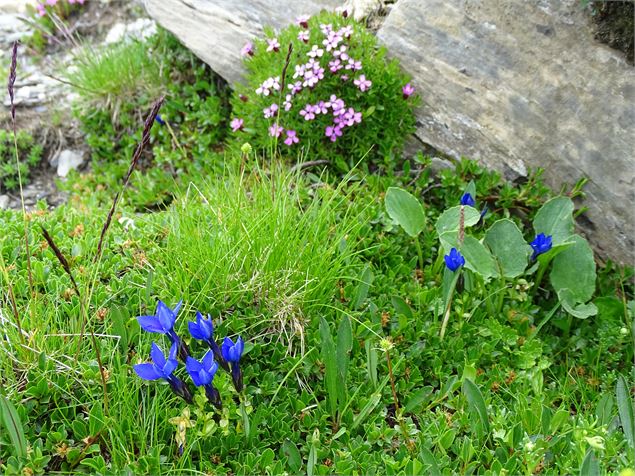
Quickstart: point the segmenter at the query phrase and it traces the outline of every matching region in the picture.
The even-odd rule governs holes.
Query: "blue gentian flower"
[[[460,204],[466,206],[470,206],[474,207],[475,205],[475,201],[473,197],[472,197],[470,193],[464,193],[460,200]]]
[[[185,343],[184,344],[173,329],[177,316],[179,310],[182,304],[182,300],[178,302],[174,309],[169,308],[166,304],[159,300],[157,307],[156,314],[152,316],[139,316],[137,319],[140,325],[145,331],[153,333],[158,333],[167,335],[171,342],[177,344],[179,357],[185,361],[189,352]]]
[[[205,319],[200,312],[196,312],[196,322],[188,322],[189,331],[192,337],[196,339],[201,340],[208,344],[208,345],[213,352],[215,358],[224,369],[229,372],[230,370],[228,363],[224,358],[219,347],[213,338],[214,328],[211,317],[208,314],[208,319]]]
[[[157,114],[154,120],[162,126],[164,126],[166,124],[165,120],[163,120],[160,114]]]
[[[545,253],[552,248],[552,236],[539,233],[535,238],[530,244],[530,245],[534,251],[531,257],[532,261],[536,259],[538,255]]]
[[[203,358],[201,362],[189,356],[186,361],[186,369],[192,380],[196,386],[204,386],[208,400],[217,407],[221,409],[222,405],[219,392],[212,384],[213,379],[218,368],[218,364],[214,361],[214,355],[212,351],[208,351]]]
[[[244,342],[240,336],[235,343],[228,337],[226,337],[223,342],[221,350],[223,358],[227,361],[231,363],[231,367],[232,379],[235,387],[238,392],[242,392],[243,385],[242,372],[239,364],[244,348]]]
[[[445,262],[448,269],[453,272],[455,271],[465,264],[465,258],[461,254],[456,248],[452,248],[449,254],[444,256]]]
[[[152,381],[160,379],[165,379],[170,385],[173,391],[189,403],[192,403],[192,396],[186,384],[173,374],[178,366],[178,361],[176,360],[177,348],[177,344],[173,343],[170,349],[167,359],[157,344],[153,342],[150,355],[153,363],[145,363],[136,365],[133,367],[138,376],[145,380]]]

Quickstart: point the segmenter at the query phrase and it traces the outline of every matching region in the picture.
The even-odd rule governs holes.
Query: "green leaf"
[[[578,303],[584,303],[590,300],[595,292],[596,284],[596,267],[592,250],[586,240],[578,235],[569,236],[568,241],[575,243],[560,253],[553,259],[552,268],[550,275],[550,282],[558,294],[563,289],[569,289],[575,302]]]
[[[498,262],[503,276],[509,278],[513,278],[522,274],[526,269],[531,252],[531,248],[526,242],[521,232],[513,221],[506,219],[501,219],[493,224],[487,231],[483,241],[489,248]]]
[[[472,179],[468,184],[464,191],[464,194],[469,193],[476,202],[477,199],[476,190],[476,186],[474,181]]]
[[[394,187],[390,187],[387,192],[385,198],[385,203],[386,209],[390,217],[404,229],[410,236],[415,237],[425,228],[425,215],[423,207],[418,199],[408,192],[402,189]]]
[[[22,423],[13,404],[4,395],[0,395],[0,420],[7,431],[10,440],[15,451],[15,455],[20,459],[25,459],[27,455],[27,444]]]
[[[366,299],[371,285],[374,278],[370,265],[367,264],[363,269],[360,275],[359,282],[355,294],[353,301],[353,309],[359,309]]]
[[[347,403],[347,376],[350,356],[349,355],[352,349],[353,341],[351,324],[348,316],[344,316],[338,329],[337,340],[337,361],[338,375],[337,381],[339,406],[340,412],[342,412]]]
[[[424,403],[428,401],[433,392],[433,388],[429,386],[426,386],[421,388],[414,392],[406,404],[404,408],[405,412],[408,413],[422,406]]]
[[[462,390],[467,399],[468,405],[471,413],[479,419],[482,429],[487,435],[490,430],[487,411],[484,399],[481,392],[476,384],[467,378],[463,380]]]
[[[293,474],[299,474],[302,464],[302,459],[299,451],[296,445],[290,440],[286,439],[283,443],[281,449],[283,454],[287,459],[288,464],[289,468]]]
[[[616,388],[616,395],[619,417],[625,436],[631,447],[635,447],[635,418],[633,406],[633,401],[630,396],[629,387],[626,381],[621,374],[618,378]]]
[[[567,288],[558,290],[558,296],[559,300],[566,312],[579,319],[585,319],[597,314],[598,310],[594,303],[577,303],[573,292]]]
[[[435,226],[438,234],[440,236],[445,233],[451,231],[459,231],[460,211],[462,207],[464,210],[464,226],[465,228],[476,225],[480,219],[480,215],[479,211],[472,207],[466,206],[464,207],[460,206],[453,207],[445,211],[438,219]]]
[[[601,470],[598,462],[594,452],[590,447],[583,461],[582,465],[580,469],[580,476],[600,476]]]
[[[397,315],[401,314],[405,316],[405,317],[409,319],[413,319],[414,317],[411,309],[404,299],[398,296],[392,296],[391,301]]]
[[[432,453],[430,450],[424,447],[421,447],[420,452],[420,457],[423,462],[428,465],[429,474],[432,476],[440,476],[441,474],[440,470]]]
[[[372,343],[370,340],[366,340],[365,343],[367,370],[370,382],[372,383],[373,387],[376,387],[378,383],[377,375],[378,357],[376,349],[372,347]]]
[[[335,418],[337,410],[337,400],[338,396],[337,381],[337,362],[334,342],[328,324],[322,316],[320,319],[320,333],[322,342],[321,351],[322,359],[325,366],[325,381],[328,399],[329,408],[331,416]]]
[[[552,236],[552,242],[554,246],[565,241],[573,234],[574,228],[574,222],[572,214],[575,206],[569,197],[555,197],[544,204],[537,213],[533,223],[536,234],[542,233]]]

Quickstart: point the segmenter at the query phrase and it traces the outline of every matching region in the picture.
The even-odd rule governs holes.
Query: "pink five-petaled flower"
[[[349,78],[349,76],[345,74],[346,75],[343,75],[340,77],[342,81],[347,81]]]
[[[347,39],[351,37],[353,33],[353,28],[349,25],[346,26],[341,28],[338,32],[339,35]]]
[[[327,114],[328,112],[328,108],[327,104],[323,101],[319,101],[314,107],[314,110],[316,114]]]
[[[338,125],[334,125],[330,126],[327,126],[325,131],[325,135],[333,142],[334,142],[338,139],[336,138],[342,136],[342,130],[340,126]]]
[[[284,141],[284,142],[287,146],[291,146],[292,145],[299,142],[299,138],[298,138],[295,130],[287,130],[286,133],[287,137]]]
[[[308,43],[310,38],[310,33],[307,31],[303,30],[299,32],[298,31],[297,39],[304,42],[304,43]]]
[[[269,118],[274,117],[279,108],[277,104],[273,103],[270,107],[263,109],[264,116],[265,118]]]
[[[266,50],[268,52],[272,51],[277,52],[278,52],[280,48],[280,43],[279,43],[277,38],[273,38],[273,39],[266,39],[268,46]]]
[[[356,61],[352,58],[349,57],[348,62],[348,64],[344,67],[348,70],[352,70],[355,71],[360,70],[362,69],[362,65],[361,61]]]
[[[241,56],[245,57],[248,56],[253,56],[254,54],[253,44],[249,41],[242,47],[241,52]]]
[[[361,112],[356,112],[353,108],[349,108],[347,112],[345,113],[344,114],[344,118],[343,122],[345,122],[346,126],[351,126],[355,124],[356,123],[361,123],[362,119],[362,115]]]
[[[233,132],[236,132],[240,130],[243,130],[244,120],[240,118],[234,118],[230,123]]]
[[[359,78],[354,80],[353,83],[363,92],[367,90],[371,87],[372,83],[371,81],[366,79],[365,75],[361,74]]]
[[[415,88],[409,83],[408,83],[402,87],[403,98],[406,99],[407,99],[415,92]]]
[[[310,15],[301,15],[296,19],[296,23],[303,28],[308,28],[308,21],[311,19]]]
[[[333,31],[331,31],[328,35],[327,39],[323,40],[322,44],[325,46],[326,51],[330,51],[336,49],[343,38],[337,33]]]
[[[329,62],[329,70],[333,73],[335,73],[343,67],[339,59],[336,59]]]
[[[332,30],[332,25],[330,24],[320,24],[320,29],[324,35],[328,35]]]
[[[272,137],[280,137],[280,135],[284,132],[284,128],[280,126],[277,124],[273,124],[273,125],[269,127],[269,135]]]
[[[256,90],[256,94],[261,95],[267,96],[271,93],[271,89],[279,91],[280,89],[280,77],[270,77],[265,80]]]
[[[315,119],[315,113],[314,106],[309,104],[307,104],[300,112],[299,114],[304,117],[305,120],[308,121]]]
[[[58,0],[46,0],[46,4],[50,6],[54,6],[56,5]]]
[[[319,57],[323,56],[323,50],[318,47],[317,45],[313,45],[311,51],[308,52],[307,55],[312,58]]]
[[[301,91],[302,89],[302,82],[300,81],[296,81],[295,83],[287,85],[289,86],[287,87],[291,90],[291,94],[294,95]]]
[[[344,45],[340,45],[339,49],[333,51],[333,55],[335,58],[339,58],[343,61],[347,61],[349,59],[349,55],[346,53],[347,47]]]

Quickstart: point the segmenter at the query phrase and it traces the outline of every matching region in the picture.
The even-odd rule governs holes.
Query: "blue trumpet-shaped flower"
[[[473,197],[472,197],[470,193],[464,193],[461,198],[460,200],[460,204],[466,206],[470,206],[474,207],[475,205],[475,201]]]
[[[168,336],[172,343],[177,344],[178,348],[178,354],[184,362],[189,352],[186,345],[180,339],[174,330],[174,327],[178,312],[182,304],[180,300],[173,310],[159,300],[155,315],[149,316],[139,316],[137,319],[141,327],[148,332],[164,334]]]
[[[189,403],[192,403],[192,397],[190,392],[186,385],[177,377],[173,373],[179,365],[176,359],[177,349],[177,344],[173,343],[171,347],[167,359],[157,344],[153,342],[150,355],[153,362],[135,365],[134,370],[141,379],[152,381],[160,379],[165,379],[170,385],[173,391]]]
[[[552,248],[552,235],[546,235],[540,232],[530,244],[533,250],[533,253],[531,259],[532,261],[536,259],[538,255],[545,253]]]
[[[222,355],[226,361],[231,363],[231,370],[234,386],[238,392],[242,391],[243,384],[242,373],[239,364],[244,348],[244,342],[240,336],[235,343],[228,337],[226,337],[223,342],[221,349]]]
[[[452,248],[449,254],[444,256],[445,263],[448,269],[453,272],[455,271],[465,264],[465,258],[461,254],[456,248]]]
[[[189,331],[192,337],[196,339],[201,340],[208,344],[208,345],[213,352],[215,358],[224,369],[229,372],[230,370],[228,363],[224,358],[218,345],[213,338],[214,328],[211,317],[208,314],[208,319],[205,319],[201,313],[197,311],[196,318],[196,322],[188,322]]]
[[[204,387],[209,401],[217,407],[221,409],[222,405],[219,392],[212,384],[213,379],[218,368],[218,364],[214,361],[214,355],[212,351],[208,351],[203,358],[201,362],[189,356],[186,361],[186,369],[195,385]]]

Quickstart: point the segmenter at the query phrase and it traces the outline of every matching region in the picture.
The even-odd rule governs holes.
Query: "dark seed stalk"
[[[127,186],[131,175],[135,168],[139,160],[144,149],[150,141],[150,130],[163,103],[165,97],[162,97],[155,102],[145,122],[141,140],[134,152],[127,172],[123,180],[122,188],[114,197],[112,205],[104,223],[93,262],[97,262],[101,258],[102,252],[103,242],[110,225],[121,195]]]
[[[30,289],[32,298],[35,298],[35,287],[34,289],[31,261],[31,256],[29,242],[29,226],[25,207],[22,182],[18,149],[17,140],[16,109],[15,102],[14,87],[17,76],[17,56],[19,41],[13,42],[9,74],[7,87],[10,99],[10,108],[12,121],[14,152],[18,177],[20,195],[24,226],[24,235],[27,266],[27,271]]]
[[[76,281],[72,273],[69,262],[54,241],[52,237],[45,228],[41,226],[42,233],[46,241],[54,253],[66,273],[70,278],[73,288],[79,299],[80,303],[80,313],[82,317],[82,327],[75,360],[77,361],[82,339],[83,339],[84,328],[86,321],[86,307],[78,286]],[[100,372],[104,397],[104,411],[108,414],[108,398],[106,377],[99,348],[94,333],[91,328],[91,340],[96,356]]]

